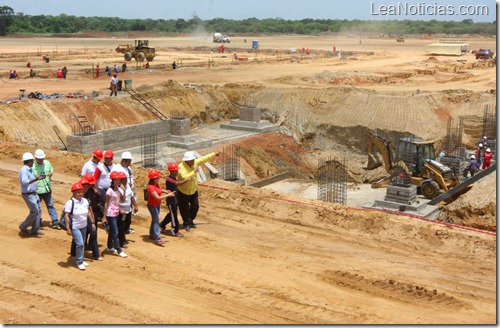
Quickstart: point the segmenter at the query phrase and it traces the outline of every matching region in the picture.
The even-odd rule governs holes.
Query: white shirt
[[[89,210],[89,203],[87,199],[83,197],[80,202],[73,197],[67,201],[64,207],[64,212],[71,214],[72,202],[74,202],[72,225],[73,227],[78,229],[83,228],[87,226],[87,218]]]
[[[89,173],[93,175],[94,175],[96,169],[99,163],[94,163],[92,160],[92,159],[85,163],[82,169],[81,176],[83,177],[87,174]]]
[[[109,172],[104,163],[104,162],[100,162],[97,167],[100,171],[100,175],[97,181],[97,186],[98,188],[107,190],[110,186],[111,184],[110,173],[115,170],[115,165],[113,164],[110,166],[108,166],[109,170]]]
[[[120,164],[116,164],[113,170],[120,172],[124,172],[126,174],[127,178],[127,184],[132,190],[134,193],[134,186],[133,173],[130,167],[130,166],[126,168],[127,167],[124,167]]]
[[[119,202],[119,207],[127,214],[131,212],[132,210],[131,203],[132,205],[131,199],[134,195],[133,191],[132,190],[128,184],[126,185],[125,196],[125,202]],[[119,189],[122,194],[123,194],[123,190],[121,189]]]
[[[112,85],[117,85],[118,83],[118,78],[116,77],[112,77],[110,82],[111,82]]]

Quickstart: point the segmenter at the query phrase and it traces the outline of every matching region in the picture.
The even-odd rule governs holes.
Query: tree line
[[[21,13],[15,13],[11,7],[0,6],[0,35],[17,34],[44,34],[77,33],[85,31],[93,31],[119,33],[125,33],[131,31],[140,31],[172,34],[205,32],[220,32],[226,34],[292,34],[311,35],[341,32],[359,33],[408,34],[467,34],[490,35],[496,36],[496,21],[490,23],[484,22],[474,22],[470,19],[466,19],[460,22],[455,21],[389,20],[359,20],[315,19],[289,20],[278,18],[261,19],[253,18],[238,20],[219,18],[208,20],[201,20],[198,16],[194,16],[190,19],[125,19],[117,17],[81,17],[63,14],[57,16],[43,15],[25,15]]]

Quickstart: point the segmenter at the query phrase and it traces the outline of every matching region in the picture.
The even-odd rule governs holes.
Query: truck
[[[149,46],[149,40],[135,40],[135,45],[128,44],[120,45],[115,49],[116,52],[124,54],[124,61],[131,61],[133,57],[137,62],[142,62],[145,60],[149,61],[153,61],[153,60],[156,55],[155,48]]]
[[[489,49],[480,49],[476,51],[475,55],[476,59],[489,59],[493,58],[494,54],[494,52]]]
[[[227,36],[220,33],[214,33],[213,36],[213,42],[216,43],[230,43],[230,38]]]

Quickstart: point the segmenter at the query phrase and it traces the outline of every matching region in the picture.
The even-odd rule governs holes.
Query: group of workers
[[[71,185],[72,196],[65,204],[60,219],[54,207],[51,182],[54,170],[42,149],[36,149],[34,156],[28,152],[22,155],[23,166],[20,170],[19,177],[22,196],[29,209],[29,214],[19,226],[21,233],[26,236],[43,235],[41,201],[45,202],[51,221],[50,226],[54,229],[64,229],[72,238],[70,253],[75,260],[77,268],[84,271],[89,265],[84,259],[85,248],[92,252],[92,260],[103,261],[97,240],[98,231],[97,224],[101,221],[108,234],[106,252],[124,258],[129,256],[122,250],[129,247],[126,235],[135,232],[131,228],[132,214],[137,214],[139,210],[133,174],[130,166],[133,158],[129,151],[122,152],[120,164],[113,163],[114,151],[95,149],[92,154],[92,158],[83,165],[81,172],[81,179]],[[195,221],[199,209],[198,190],[198,176],[199,166],[209,161],[220,154],[216,152],[197,158],[193,152],[187,151],[179,164],[174,162],[168,164],[168,175],[163,184],[159,181],[164,177],[159,170],[151,169],[148,174],[149,182],[143,193],[152,219],[149,229],[149,238],[155,245],[163,247],[165,243],[161,234],[167,232],[167,225],[171,224],[170,235],[176,237],[182,237],[177,211],[179,208],[185,232],[197,227]],[[165,199],[168,210],[167,214],[160,223],[161,204]]]
[[[475,154],[471,155],[470,160],[468,165],[463,172],[463,176],[467,178],[468,174],[469,172],[472,178],[478,170],[485,170],[491,166],[491,161],[493,157],[492,152],[490,147],[488,147],[488,143],[487,136],[483,136],[478,142],[478,146],[476,150]]]

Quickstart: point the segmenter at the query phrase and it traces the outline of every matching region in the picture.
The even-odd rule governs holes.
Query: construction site
[[[428,54],[426,46],[439,40],[405,36],[404,41],[345,35],[232,37],[223,54],[210,36],[165,37],[129,34],[129,39],[115,39],[105,35],[88,35],[84,38],[6,38],[0,57],[0,138],[2,229],[0,244],[3,248],[0,318],[4,324],[496,324],[496,60],[476,59],[472,52],[453,56]],[[60,212],[93,149],[113,150],[117,164],[123,151],[130,151],[140,212],[133,219],[127,260],[104,254],[102,262],[93,261],[86,272],[78,272],[69,253],[71,236],[43,226],[44,236],[22,238],[17,227],[29,212],[19,192],[18,178],[22,153],[42,148],[54,168],[53,195],[56,209]],[[201,156],[217,150],[222,153],[199,171],[200,208],[197,228],[185,233],[183,239],[165,236],[166,248],[156,247],[147,239],[151,218],[142,195],[149,169],[157,168],[166,176],[168,162],[179,162],[187,149]],[[485,137],[493,155],[492,166],[466,178],[462,175],[481,138]],[[111,96],[104,66],[121,66],[126,61],[128,70],[117,74],[121,82],[117,97]],[[496,38],[459,38],[462,49],[495,48]],[[58,67],[68,66],[67,79],[55,78]],[[104,250],[107,236],[99,225],[99,243]],[[18,70],[19,78],[10,80],[4,72]],[[29,77],[28,61],[36,72],[36,77]],[[42,203],[42,218],[47,222],[47,211]],[[169,210],[162,205],[161,219]]]

